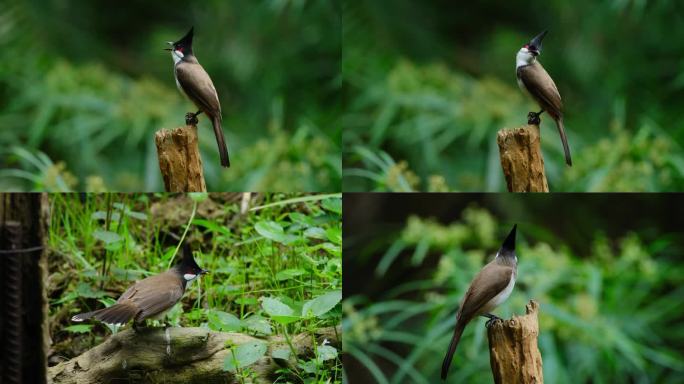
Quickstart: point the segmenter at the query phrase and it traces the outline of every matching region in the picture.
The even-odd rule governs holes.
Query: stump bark
[[[266,354],[249,367],[254,374],[254,383],[272,383],[275,377],[274,372],[280,368],[298,369],[296,357],[305,358],[314,356],[313,344],[321,345],[325,339],[340,350],[341,328],[323,328],[317,331],[314,338],[309,334],[291,335],[292,350],[283,336],[275,336],[263,339],[239,333],[216,332],[203,328],[177,328],[153,328],[141,329],[137,333],[130,328],[111,336],[103,343],[70,360],[48,368],[49,383],[135,383],[139,382],[164,383],[240,383],[241,379],[233,373],[223,370],[224,362],[227,356],[231,356],[231,349],[225,345],[237,345],[256,341],[265,342],[269,345]],[[277,350],[286,350],[291,352],[289,358],[285,359],[271,357],[271,353]]]
[[[543,157],[540,146],[540,134],[538,125],[528,124],[528,125],[512,129],[500,129],[497,135],[497,141],[500,153],[500,159],[509,192],[549,192],[547,181],[545,174]]]
[[[537,345],[539,331],[538,326],[538,303],[531,299],[526,308],[526,314],[522,316],[514,316],[511,320],[496,321],[488,329],[488,333],[490,356],[490,363],[495,384],[543,384],[542,358]]]
[[[160,169],[164,182],[166,192],[206,192],[206,187],[198,144],[197,126],[187,125],[186,126],[170,129],[164,129],[160,130],[155,133],[155,142],[157,149]]]

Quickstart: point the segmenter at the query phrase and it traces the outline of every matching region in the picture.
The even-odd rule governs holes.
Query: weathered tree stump
[[[228,371],[223,371],[224,361],[231,352],[227,345],[237,345],[255,341],[268,342],[268,350],[265,355],[249,367],[256,375],[255,383],[273,383],[273,372],[278,368],[287,367],[297,370],[296,358],[290,354],[289,359],[276,359],[271,357],[271,352],[280,349],[287,350],[299,357],[313,357],[313,343],[320,345],[326,339],[334,346],[339,348],[341,329],[329,328],[318,329],[314,339],[310,334],[291,335],[292,350],[283,336],[275,336],[263,339],[239,333],[216,332],[203,328],[156,328],[140,329],[137,333],[130,328],[111,336],[103,343],[70,360],[48,368],[48,376],[51,383],[127,383],[132,382],[171,383],[240,383],[240,378]]]
[[[538,303],[531,299],[526,308],[526,314],[522,316],[514,316],[511,320],[496,321],[488,329],[488,333],[490,356],[490,363],[495,384],[543,384],[542,358],[537,345],[537,340],[539,332],[538,325]]]
[[[197,126],[191,125],[187,125],[182,127],[176,128],[170,130],[164,129],[157,131],[155,135],[155,143],[157,148],[159,164],[164,182],[166,192],[206,192],[206,187],[198,144]]]
[[[501,164],[509,192],[549,192],[547,181],[545,174],[543,157],[540,146],[540,139],[539,126],[530,124],[522,127],[511,129],[500,129],[497,135],[497,142],[499,147]]]

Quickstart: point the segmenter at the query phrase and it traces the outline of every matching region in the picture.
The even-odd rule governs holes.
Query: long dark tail
[[[224,167],[230,167],[230,162],[227,147],[224,136],[221,126],[221,120],[219,116],[213,118],[212,122],[218,146],[220,157],[221,165]]]
[[[93,318],[108,324],[116,324],[123,325],[135,317],[139,311],[135,306],[128,304],[116,304],[110,307],[90,312],[74,315],[71,319],[72,321],[79,322]]]
[[[466,324],[466,322],[464,322],[459,319],[457,322],[447,353],[443,361],[441,373],[441,379],[446,380],[449,368],[454,354]]]
[[[569,166],[572,166],[572,161],[570,153],[570,151],[567,139],[564,129],[563,121],[561,116],[556,122],[562,143],[564,149],[565,157],[566,164]]]

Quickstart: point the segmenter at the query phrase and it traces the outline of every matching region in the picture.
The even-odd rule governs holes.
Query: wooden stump
[[[70,360],[48,368],[49,383],[120,383],[139,382],[162,383],[240,383],[244,381],[234,373],[223,370],[225,358],[232,355],[227,345],[239,345],[252,342],[262,342],[267,344],[268,352],[249,367],[254,374],[251,383],[272,383],[275,377],[274,372],[280,368],[291,368],[296,371],[298,362],[297,358],[311,358],[314,354],[313,342],[320,346],[326,340],[340,350],[341,345],[341,328],[324,328],[317,330],[315,335],[306,334],[290,335],[292,349],[283,336],[274,336],[263,339],[240,333],[217,332],[202,328],[143,328],[136,332],[130,328],[111,336],[99,345]],[[271,353],[276,350],[290,351],[288,357],[276,358],[271,357]]]
[[[488,329],[488,333],[490,356],[490,363],[495,383],[516,384],[543,384],[542,358],[537,345],[537,340],[539,332],[538,325],[538,303],[531,299],[526,308],[526,315],[520,316],[514,316],[511,320],[496,321]]]
[[[166,192],[206,192],[206,186],[203,174],[202,162],[199,151],[198,144],[197,127],[192,125],[187,125],[182,127],[169,130],[165,129],[156,132],[155,137],[155,141],[158,153],[159,166],[163,177]]]
[[[498,132],[497,137],[497,142],[499,147],[501,164],[509,192],[549,192],[548,186],[545,174],[544,163],[540,146],[540,142],[539,125],[529,125],[512,129],[503,129]]]

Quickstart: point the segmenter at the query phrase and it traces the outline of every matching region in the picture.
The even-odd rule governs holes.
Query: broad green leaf
[[[323,249],[329,253],[334,256],[339,257],[341,256],[341,250],[339,245],[336,245],[329,242],[327,242],[319,245],[316,247]]]
[[[325,361],[337,358],[338,355],[338,351],[333,347],[328,345],[325,345],[317,347],[318,356],[317,354],[317,360],[321,363]]]
[[[342,293],[339,289],[335,291],[329,292],[306,302],[302,309],[302,316],[307,317],[312,316],[318,317],[326,313],[334,308],[342,299]]]
[[[226,357],[224,361],[224,371],[235,372],[239,368],[251,365],[257,361],[266,354],[268,348],[266,342],[256,341],[252,341],[233,347],[231,352]]]
[[[256,223],[254,227],[257,232],[262,236],[266,238],[280,243],[287,244],[294,242],[298,238],[296,237],[285,233],[281,225],[273,221],[261,221]]]
[[[342,213],[342,199],[337,198],[333,198],[331,199],[327,199],[322,201],[322,207],[327,210],[335,213],[340,214]]]
[[[333,227],[326,230],[326,234],[328,239],[329,240],[335,244],[340,245],[342,244],[342,235],[341,228],[337,227]]]
[[[278,349],[272,351],[271,356],[272,358],[277,359],[288,360],[290,356],[291,352],[289,349]]]
[[[264,297],[261,297],[260,300],[262,303],[262,307],[266,313],[272,316],[289,316],[293,314],[294,310],[290,307],[277,299]]]
[[[243,321],[243,326],[254,333],[266,335],[272,335],[273,331],[270,321],[267,319],[257,315],[253,315]]]
[[[106,220],[107,215],[107,211],[96,211],[91,214],[91,219],[96,220]],[[120,214],[117,212],[112,212],[110,219],[112,221],[116,221],[120,220]]]
[[[239,305],[254,305],[258,304],[258,300],[256,298],[252,297],[240,297],[236,299],[235,300],[234,302]]]
[[[303,232],[305,237],[318,239],[323,240],[327,239],[326,232],[323,228],[317,227],[312,227],[307,229]]]
[[[314,221],[311,217],[298,212],[292,212],[288,214],[290,218],[293,222],[301,224],[305,226],[309,227],[314,225]]]
[[[280,281],[293,279],[294,278],[301,275],[306,274],[306,271],[302,269],[287,269],[279,271],[276,275],[276,279]]]
[[[104,242],[106,244],[110,244],[121,241],[121,236],[114,232],[102,230],[97,230],[93,232],[93,237]]]
[[[287,305],[276,299],[263,297],[260,299],[262,303],[262,307],[267,314],[275,321],[281,324],[285,325],[291,323],[300,319],[300,317],[294,314],[294,310]]]
[[[209,328],[213,330],[220,331],[224,331],[231,332],[238,331],[242,329],[242,325],[240,320],[235,316],[229,313],[217,310],[210,310],[207,316]]]

